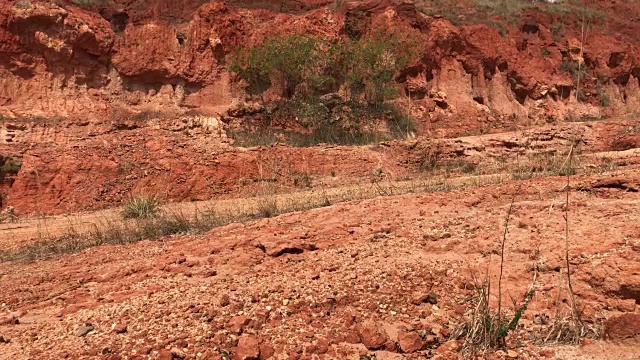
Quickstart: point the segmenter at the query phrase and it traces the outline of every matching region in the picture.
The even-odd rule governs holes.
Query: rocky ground
[[[332,358],[336,359],[451,358],[463,357],[461,339],[455,339],[456,330],[473,308],[474,278],[483,279],[488,268],[494,287],[498,276],[500,238],[512,196],[516,192],[505,251],[504,297],[520,301],[530,285],[536,270],[535,294],[517,329],[508,338],[508,348],[492,353],[490,358],[605,358],[613,350],[623,359],[638,358],[632,341],[640,335],[637,307],[640,291],[640,220],[638,212],[640,181],[636,167],[614,172],[572,179],[569,214],[570,234],[569,242],[574,291],[585,322],[619,344],[608,350],[612,343],[587,338],[579,348],[540,343],[549,330],[557,311],[566,316],[568,295],[559,278],[563,265],[564,200],[566,181],[564,177],[528,180],[462,190],[375,198],[245,223],[235,223],[198,236],[184,236],[121,246],[104,246],[33,263],[5,263],[0,265],[2,358],[55,359],[59,358],[158,359],[265,359]]]

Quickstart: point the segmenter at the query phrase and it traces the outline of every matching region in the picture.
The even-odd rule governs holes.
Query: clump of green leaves
[[[16,174],[20,171],[21,167],[21,162],[15,159],[10,158],[5,160],[4,164],[0,167],[0,174]]]
[[[397,95],[394,78],[398,71],[402,70],[417,54],[417,50],[411,43],[410,38],[392,34],[379,34],[366,39],[352,40],[345,40],[335,45],[331,54],[334,58],[340,72],[344,75],[344,79],[351,93],[352,99],[357,99],[362,93],[367,102],[377,105]]]
[[[574,84],[579,84],[583,79],[589,75],[588,68],[584,65],[582,66],[577,62],[570,59],[565,59],[558,65],[558,69],[571,75]]]
[[[505,347],[506,343],[506,339],[510,333],[516,330],[518,323],[526,311],[530,302],[535,294],[532,288],[527,291],[521,304],[519,305],[514,304],[513,313],[510,317],[506,314],[496,313],[489,303],[490,292],[489,291],[490,282],[485,282],[481,285],[477,285],[476,288],[477,293],[475,297],[473,312],[469,321],[465,322],[455,330],[454,337],[465,339],[463,347],[467,349],[484,349]]]
[[[319,53],[322,40],[312,36],[297,34],[278,36],[270,38],[260,44],[253,47],[240,49],[231,57],[230,70],[236,73],[250,85],[255,90],[266,89],[274,78],[279,79],[283,85],[285,98],[292,98],[297,86],[314,75],[313,71],[318,67]]]
[[[368,103],[379,104],[396,94],[394,77],[417,53],[416,42],[407,37],[391,34],[376,34],[370,38],[350,39],[342,39],[330,42],[322,38],[299,34],[272,37],[253,47],[239,49],[229,60],[229,69],[247,82],[251,91],[261,92],[272,86],[275,79],[283,89],[283,98],[290,99],[296,97],[310,98],[326,92],[328,88],[335,89],[344,84],[350,90],[352,99],[358,99],[362,94]],[[305,84],[306,93],[300,91],[300,84]]]

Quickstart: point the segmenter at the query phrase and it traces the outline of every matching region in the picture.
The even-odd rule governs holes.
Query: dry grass
[[[558,293],[558,298],[556,301],[556,314],[553,325],[545,339],[546,342],[578,344],[582,338],[589,336],[595,338],[599,337],[599,329],[596,327],[589,326],[582,320],[582,313],[576,300],[572,285],[570,259],[569,230],[569,217],[571,184],[570,181],[570,174],[567,173],[566,178],[564,215],[565,225],[565,240],[564,257],[567,282],[567,289],[569,296],[569,301],[570,311],[569,316],[562,316],[560,307],[562,303],[559,301],[560,291]],[[573,169],[574,146],[572,146],[567,157],[567,168]],[[558,289],[562,290],[563,275],[561,271],[560,276],[560,281],[561,285]]]
[[[577,302],[572,286],[569,241],[570,180],[572,176],[578,173],[574,143],[566,154],[527,160],[527,166],[523,169],[518,163],[512,176],[517,179],[533,177],[537,172],[552,175],[561,175],[566,177],[564,216],[565,226],[565,241],[563,255],[565,264],[566,288],[562,285],[564,278],[561,270],[559,289],[556,304],[556,315],[555,320],[548,333],[540,342],[545,343],[563,343],[578,344],[584,337],[599,338],[600,330],[598,326],[590,325],[583,321],[582,312]],[[498,279],[497,310],[491,307],[490,303],[491,295],[491,286],[489,272],[491,257],[487,266],[486,280],[481,283],[473,276],[476,292],[471,301],[473,306],[467,319],[451,334],[455,338],[464,340],[463,351],[476,356],[489,348],[506,348],[506,339],[510,332],[516,329],[518,322],[526,310],[529,303],[533,299],[537,275],[537,267],[533,266],[534,272],[532,284],[519,305],[514,301],[511,317],[503,316],[502,305],[502,283],[505,260],[505,244],[507,240],[509,222],[516,196],[520,189],[518,186],[513,196],[506,217],[503,236],[500,245],[500,271]],[[567,291],[569,296],[568,311],[561,309],[560,295],[563,289]],[[538,249],[536,257],[541,256]]]
[[[122,211],[121,215],[124,219],[128,219],[151,218],[156,217],[158,214],[160,202],[156,196],[136,196],[138,197],[133,197],[127,202]]]
[[[438,14],[442,15],[456,25],[461,25],[462,21],[459,15],[464,15],[464,23],[481,23],[489,19],[497,18],[510,23],[515,23],[518,18],[528,11],[533,10],[551,15],[562,19],[567,17],[574,16],[579,19],[584,19],[593,21],[605,19],[606,14],[584,3],[572,0],[566,0],[555,4],[538,2],[529,0],[472,0],[474,7],[471,9],[467,8],[460,2],[445,0],[420,0],[416,2],[419,10],[430,16]]]
[[[414,178],[395,180],[381,168],[365,183],[330,188],[320,179],[314,179],[309,174],[303,183],[311,186],[298,186],[293,193],[281,193],[290,190],[269,180],[269,169],[265,170],[265,180],[258,191],[239,199],[207,202],[204,210],[198,208],[186,210],[190,204],[168,204],[161,206],[156,198],[150,197],[134,198],[127,204],[122,212],[89,221],[70,222],[67,228],[49,231],[47,222],[43,224],[35,242],[17,249],[11,249],[0,252],[0,261],[26,260],[31,261],[61,254],[77,252],[92,247],[107,244],[125,244],[147,239],[158,239],[177,234],[195,234],[234,222],[243,222],[276,216],[285,213],[308,210],[342,202],[413,193],[449,191],[457,189],[503,183],[517,179],[524,179],[553,175],[568,174],[562,167],[561,154],[541,158],[534,156],[511,162],[489,161],[477,164],[463,161],[449,163],[436,154],[431,154],[425,161],[423,170],[416,173]],[[569,175],[608,171],[614,168],[610,161],[577,155]],[[604,162],[608,166],[600,166],[597,162]],[[266,164],[267,167],[283,165]]]
[[[490,281],[484,281],[480,283],[476,280],[474,283],[475,295],[471,301],[472,305],[472,309],[468,321],[464,322],[456,329],[452,335],[455,338],[463,340],[462,350],[464,353],[477,355],[488,349],[506,347],[506,338],[510,332],[514,331],[527,308],[534,295],[534,289],[537,273],[535,273],[531,286],[525,295],[520,305],[514,304],[511,315],[503,314],[499,309],[498,311],[490,305]]]
[[[518,185],[513,195],[506,216],[503,235],[500,244],[500,269],[498,281],[497,310],[490,306],[491,288],[489,269],[492,260],[490,255],[485,280],[480,285],[474,277],[476,293],[473,301],[474,305],[469,321],[463,323],[454,333],[454,337],[464,339],[463,350],[474,354],[492,348],[506,348],[506,339],[510,332],[514,331],[534,295],[534,290],[537,276],[537,272],[534,273],[533,281],[519,306],[514,299],[513,314],[509,317],[502,309],[502,284],[505,261],[505,248],[507,241],[509,223],[517,195],[521,191]]]
[[[261,190],[252,196],[247,198],[220,201],[203,209],[196,208],[189,211],[181,211],[178,204],[168,204],[159,209],[156,216],[125,219],[117,214],[110,216],[106,215],[92,223],[90,227],[71,222],[61,235],[55,235],[43,224],[36,241],[20,248],[0,252],[0,261],[33,261],[62,254],[78,252],[91,247],[109,244],[115,245],[133,243],[143,240],[155,240],[178,234],[198,234],[216,227],[236,222],[246,222],[292,212],[303,211],[328,206],[336,203],[373,198],[379,196],[387,196],[419,192],[445,191],[465,187],[499,183],[504,180],[500,177],[483,176],[476,179],[453,180],[440,177],[417,180],[371,182],[369,185],[355,185],[338,188],[327,188],[321,183],[313,189],[304,190],[289,194],[278,194],[276,185],[266,182]]]

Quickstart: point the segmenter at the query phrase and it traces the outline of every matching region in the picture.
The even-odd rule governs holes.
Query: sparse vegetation
[[[430,16],[442,15],[456,25],[462,24],[460,16],[464,17],[464,23],[481,23],[496,17],[513,25],[524,12],[532,10],[547,13],[561,21],[554,22],[555,28],[551,26],[554,37],[559,37],[565,19],[571,16],[592,21],[605,19],[604,13],[582,2],[570,0],[554,3],[545,3],[540,1],[520,0],[473,0],[474,9],[470,11],[463,6],[460,2],[440,0],[420,0],[417,8],[423,13]]]
[[[400,137],[415,129],[412,120],[388,101],[397,96],[395,77],[417,54],[416,42],[409,37],[386,33],[356,40],[346,39],[329,42],[320,38],[297,34],[270,38],[261,44],[250,48],[241,49],[229,59],[229,68],[247,83],[247,92],[261,95],[267,88],[283,88],[282,100],[269,103],[265,108],[271,109],[263,114],[264,121],[255,129],[268,128],[267,134],[258,136],[257,144],[273,142],[276,138],[271,135],[273,119],[280,120],[285,119],[303,126],[305,130],[297,132],[281,133],[288,143],[298,146],[314,145],[318,143],[347,144],[363,144],[386,139],[385,135],[372,130],[369,124],[383,119],[392,135]],[[348,99],[341,98],[336,91],[341,87],[348,92]]]
[[[297,87],[304,81],[321,80],[316,78],[314,72],[320,66],[321,54],[321,48],[326,45],[321,38],[298,34],[290,34],[292,35],[276,36],[268,39],[258,45],[248,48],[241,48],[230,59],[230,70],[236,73],[252,87],[252,91],[258,92],[265,89],[271,84],[272,79],[278,79],[283,89],[283,97],[288,98],[293,98]]]
[[[258,199],[257,206],[258,207],[256,215],[259,217],[270,218],[279,214],[279,209],[276,197],[266,197],[262,197]]]
[[[78,252],[88,248],[107,244],[118,245],[132,243],[147,239],[154,239],[159,237],[183,233],[194,232],[198,229],[210,228],[206,219],[190,219],[181,213],[145,218],[141,218],[131,222],[127,221],[119,221],[105,218],[99,223],[94,225],[93,230],[86,232],[80,232],[70,228],[64,235],[51,237],[44,237],[16,251],[10,252],[0,252],[0,261],[34,261],[62,254]]]
[[[77,6],[83,8],[91,8],[95,6],[105,6],[109,4],[108,0],[73,0],[73,3]]]
[[[383,103],[377,106],[371,106],[367,104],[358,102],[346,102],[341,106],[336,106],[331,109],[321,103],[307,103],[303,101],[292,100],[277,103],[274,118],[296,121],[305,128],[298,131],[279,129],[266,123],[257,123],[252,130],[242,130],[226,129],[227,135],[234,140],[234,145],[245,147],[262,146],[277,143],[284,143],[297,147],[305,147],[314,146],[322,143],[340,145],[364,145],[403,137],[408,133],[415,131],[415,125],[408,115],[392,104]]]
[[[560,38],[564,25],[562,22],[555,22],[551,24],[550,29],[551,32],[554,38],[554,41],[558,42],[562,39]]]
[[[490,14],[492,16],[498,16],[510,22],[514,22],[517,17],[526,9],[536,8],[536,4],[530,1],[516,0],[474,0],[476,9],[481,12]]]
[[[250,91],[260,92],[273,85],[282,85],[284,98],[289,99],[296,97],[318,102],[317,95],[327,93],[326,89],[345,84],[350,91],[352,99],[357,99],[360,94],[364,93],[365,99],[374,104],[379,104],[395,95],[394,76],[401,69],[417,54],[416,47],[411,38],[390,33],[386,34],[375,34],[370,37],[357,40],[344,39],[331,43],[319,37],[297,34],[272,37],[253,47],[239,49],[229,60],[229,69],[250,85]],[[301,84],[305,84],[305,90],[299,88]],[[279,83],[273,84],[274,79]]]
[[[33,7],[33,6],[29,0],[20,0],[16,2],[16,7],[19,9],[29,9]]]
[[[516,197],[521,187],[518,187],[512,197],[506,216],[503,235],[500,244],[500,269],[498,281],[497,309],[492,308],[490,303],[491,295],[491,286],[489,273],[490,257],[487,267],[486,280],[479,284],[475,282],[476,293],[470,321],[463,323],[456,331],[454,337],[464,339],[464,348],[474,350],[478,349],[485,350],[491,348],[504,348],[506,344],[506,338],[510,332],[514,331],[533,297],[537,274],[534,273],[533,281],[520,305],[514,304],[513,315],[509,318],[502,310],[502,283],[505,260],[505,247],[507,239],[509,223]]]
[[[571,75],[573,82],[576,83],[578,82],[588,74],[585,69],[580,67],[577,62],[570,59],[565,59],[559,64],[558,69]]]
[[[532,266],[534,280],[518,306],[515,299],[511,317],[502,314],[502,282],[505,265],[505,246],[509,229],[509,220],[511,216],[516,196],[519,192],[519,186],[515,191],[507,212],[500,248],[499,274],[497,288],[497,309],[491,307],[491,286],[489,270],[491,262],[491,254],[489,258],[485,278],[480,284],[472,273],[476,292],[472,298],[473,302],[470,312],[466,318],[454,332],[451,337],[464,340],[463,351],[477,355],[485,350],[493,348],[505,348],[507,336],[516,329],[519,321],[524,314],[533,297],[536,283],[538,267],[537,263]],[[563,216],[565,224],[563,258],[566,277],[566,289],[568,293],[570,313],[566,317],[561,310],[560,293],[564,290],[563,281],[563,271],[559,272],[561,280],[558,290],[556,305],[556,318],[542,342],[567,343],[578,344],[583,337],[599,338],[600,331],[597,326],[588,324],[582,320],[582,313],[576,301],[571,280],[571,265],[569,251],[569,196],[571,191],[570,182],[571,176],[577,173],[574,161],[577,141],[571,147],[567,154],[560,155],[564,160],[556,168],[559,174],[566,177],[564,212]],[[541,253],[537,249],[533,258],[539,259]]]
[[[14,175],[18,173],[22,166],[22,160],[20,156],[8,156],[4,157],[0,156],[0,174],[10,174]]]
[[[600,99],[600,105],[603,107],[608,107],[611,105],[611,101],[609,95],[605,89],[602,87],[603,83],[606,83],[607,79],[599,75],[596,84],[596,92]]]
[[[294,211],[301,211],[330,205],[339,202],[365,199],[377,196],[387,196],[415,192],[449,191],[465,187],[501,183],[513,179],[524,179],[543,176],[588,173],[596,173],[613,170],[616,165],[609,161],[589,161],[583,156],[575,156],[570,167],[566,166],[566,154],[551,155],[547,158],[538,156],[519,160],[515,169],[509,160],[496,165],[492,163],[474,163],[466,161],[453,161],[443,158],[443,147],[437,142],[433,142],[424,149],[424,159],[418,161],[416,170],[429,173],[415,180],[403,179],[398,182],[377,179],[384,173],[384,169],[376,169],[376,178],[368,186],[356,185],[346,190],[336,189],[329,192],[319,183],[312,182],[309,175],[300,174],[298,183],[302,189],[290,195],[278,194],[279,190],[272,183],[271,174],[265,174],[264,189],[253,197],[241,201],[249,203],[242,206],[235,204],[222,208],[212,208],[187,214],[173,211],[160,211],[157,198],[149,197],[132,198],[118,218],[106,217],[94,224],[91,229],[79,231],[72,226],[63,236],[53,236],[43,233],[38,241],[21,248],[0,253],[0,261],[26,260],[31,261],[61,254],[80,251],[87,248],[107,244],[125,244],[147,239],[159,239],[174,234],[197,233],[234,222],[242,222],[281,214]],[[455,171],[470,175],[467,179],[452,180],[451,175]],[[514,316],[525,309],[522,305],[513,311]],[[503,331],[508,328],[514,317],[505,322]],[[309,182],[314,187],[308,190]],[[331,176],[337,175],[333,170]]]
[[[567,58],[562,61],[559,65],[559,70],[566,72],[570,75],[575,86],[576,99],[581,102],[584,102],[588,100],[587,95],[584,89],[580,87],[580,86],[584,79],[591,77],[588,69],[585,65]]]
[[[125,205],[121,213],[122,217],[126,219],[152,218],[157,216],[159,211],[159,201],[157,197],[153,196],[139,196],[135,197],[132,197]]]
[[[571,269],[569,251],[569,214],[571,185],[570,180],[570,176],[576,172],[570,171],[566,171],[566,184],[565,191],[564,218],[565,223],[564,244],[564,256],[567,290],[569,298],[570,313],[568,317],[562,317],[560,306],[560,301],[556,301],[556,315],[550,331],[545,340],[547,342],[551,341],[556,342],[578,344],[582,338],[589,336],[595,338],[599,337],[599,331],[594,327],[586,325],[582,318],[581,310],[576,301],[571,276]],[[573,145],[568,153],[566,163],[566,167],[571,170],[573,169],[573,162],[575,145]],[[561,285],[558,290],[558,299],[562,290],[563,290]],[[562,281],[562,271],[560,275]]]
[[[5,160],[4,164],[0,167],[0,174],[16,174],[20,171],[21,167],[21,163],[20,161],[15,159],[10,158]]]

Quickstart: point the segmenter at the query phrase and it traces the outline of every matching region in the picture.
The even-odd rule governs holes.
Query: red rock
[[[316,343],[316,353],[319,354],[324,354],[328,352],[330,343],[327,339],[319,339]]]
[[[220,298],[220,306],[224,307],[229,305],[230,303],[230,299],[228,295],[227,294],[223,294]]]
[[[355,344],[360,343],[361,339],[358,333],[356,332],[351,331],[345,334],[339,334],[336,338],[336,342],[343,342],[343,341],[351,344]]]
[[[202,271],[201,274],[204,277],[213,277],[217,275],[217,270],[213,269],[206,269]]]
[[[426,345],[432,345],[437,343],[437,337],[433,335],[427,335],[424,340],[424,341]]]
[[[186,353],[181,350],[177,348],[172,348],[170,352],[172,356],[172,360],[173,359],[181,360],[186,358]]]
[[[383,349],[384,349],[389,352],[394,352],[399,351],[395,342],[389,339],[389,340],[386,341],[383,347]]]
[[[159,351],[158,360],[172,360],[173,358],[173,357],[170,350],[166,349],[162,349]]]
[[[234,359],[239,360],[258,360],[260,356],[260,346],[258,337],[248,335],[244,335],[239,338],[237,348],[234,355]]]
[[[122,323],[119,323],[115,325],[113,329],[113,332],[117,334],[122,334],[127,332],[127,325]]]
[[[582,345],[585,346],[590,345],[594,343],[594,340],[590,338],[583,338],[581,342]]]
[[[608,319],[605,324],[604,337],[610,340],[621,340],[638,337],[640,336],[640,314],[632,314],[625,314]]]
[[[389,339],[384,329],[380,325],[373,321],[368,320],[358,326],[358,332],[360,339],[365,346],[370,350],[374,350],[381,349]]]
[[[304,352],[307,354],[312,354],[316,353],[317,348],[314,344],[310,344],[305,347]]]
[[[11,315],[2,315],[4,316],[0,316],[0,325],[14,325],[19,324],[19,319]]]
[[[264,343],[260,346],[260,353],[261,359],[268,359],[274,356],[275,352],[274,348],[271,345]]]
[[[402,331],[398,333],[398,343],[401,350],[405,353],[411,353],[420,350],[424,346],[424,342],[418,333],[414,331]]]
[[[437,294],[434,294],[436,293],[432,291],[426,294],[420,293],[414,294],[412,302],[415,305],[419,305],[425,303],[433,304],[437,304]]]
[[[437,348],[436,351],[439,354],[443,354],[447,352],[453,352],[458,350],[459,346],[458,342],[455,340],[449,340]]]
[[[249,322],[251,320],[244,316],[233,316],[226,325],[226,329],[232,333],[237,334],[239,334],[243,332],[245,327]]]
[[[548,358],[552,358],[555,357],[555,351],[551,349],[543,349],[539,351],[539,355],[542,357]]]

